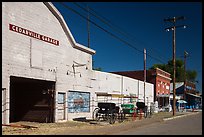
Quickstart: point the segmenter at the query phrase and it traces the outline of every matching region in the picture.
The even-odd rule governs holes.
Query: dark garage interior
[[[26,78],[10,76],[10,122],[26,121],[48,123],[53,122],[54,112],[53,113],[54,104],[55,81],[49,81]]]

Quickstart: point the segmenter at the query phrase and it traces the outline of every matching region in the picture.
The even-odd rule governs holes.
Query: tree
[[[93,70],[102,71],[102,68],[100,67],[94,67],[94,62],[96,61],[92,60],[92,66]]]
[[[96,67],[98,68],[93,68],[93,70],[102,71],[102,68],[100,67]]]
[[[195,80],[197,76],[197,72],[195,71],[187,70],[186,75],[187,79],[192,82],[196,82],[196,80]]]
[[[179,59],[176,59],[176,63],[175,61],[176,67],[176,75],[175,73],[176,78],[176,82],[183,82],[184,80],[184,64],[183,60]],[[154,64],[150,69],[160,68],[161,69],[171,74],[172,81],[173,79],[173,64],[172,60],[169,60],[167,64]],[[186,80],[189,81],[194,82],[197,80],[195,80],[197,76],[197,72],[193,70],[186,70]]]

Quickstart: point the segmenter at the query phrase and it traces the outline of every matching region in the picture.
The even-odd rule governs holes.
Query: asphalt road
[[[202,112],[194,115],[191,115],[175,119],[173,119],[157,123],[153,123],[149,125],[147,125],[126,131],[122,132],[118,132],[117,134],[124,135],[202,135]]]
[[[154,115],[150,118],[144,119],[139,120],[139,118],[134,121],[130,119],[121,123],[116,122],[115,124],[110,124],[107,122],[100,122],[100,124],[90,124],[89,121],[85,122],[81,122],[71,121],[63,123],[47,123],[27,122],[18,122],[14,124],[20,124],[34,126],[39,128],[34,128],[28,129],[24,128],[4,127],[2,133],[4,135],[117,135],[155,135],[202,135],[202,112],[196,112],[176,113],[176,117],[172,117],[172,113],[161,112]],[[165,119],[165,121],[162,120]]]

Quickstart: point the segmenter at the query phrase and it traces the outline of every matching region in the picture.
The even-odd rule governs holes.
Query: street
[[[27,122],[21,122],[11,123],[13,124],[20,125],[18,124],[33,126],[38,128],[29,128],[31,129],[24,128],[8,127],[4,127],[2,134],[5,135],[62,135],[202,135],[202,112],[194,112],[178,113],[175,114],[178,116],[172,117],[172,113],[164,112],[159,113],[155,114],[150,118],[144,119],[143,117],[140,121],[138,117],[134,122],[130,119],[125,121],[121,123],[116,122],[115,124],[110,124],[107,122],[102,122],[99,124],[90,124],[89,120],[88,122],[71,121],[60,123],[47,123]]]
[[[119,134],[122,135],[202,135],[202,112],[195,115],[192,115],[179,118],[166,121],[161,122],[159,123],[155,123],[148,125],[147,125],[126,131],[117,133],[119,136]]]

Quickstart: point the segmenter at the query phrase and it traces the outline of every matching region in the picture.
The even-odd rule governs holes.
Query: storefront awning
[[[200,98],[202,97],[191,93],[186,93],[186,94],[196,97]]]
[[[159,97],[169,97],[171,95],[165,94],[160,94],[155,96]]]
[[[108,96],[122,98],[139,98],[136,96],[129,95],[119,94],[113,94],[105,92],[96,92],[96,95],[99,96]]]

